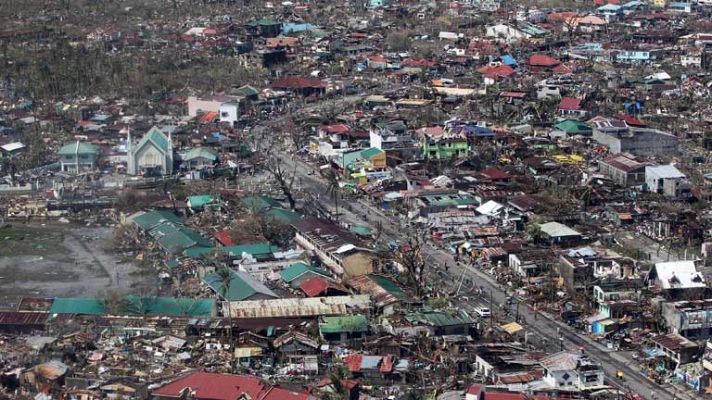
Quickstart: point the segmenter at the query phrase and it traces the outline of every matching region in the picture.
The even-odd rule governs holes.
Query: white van
[[[488,307],[480,306],[475,308],[475,312],[482,318],[491,316],[491,312],[489,308]]]

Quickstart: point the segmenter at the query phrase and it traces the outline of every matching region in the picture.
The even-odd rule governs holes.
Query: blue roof
[[[502,64],[503,63],[510,66],[517,65],[517,64],[516,60],[510,55],[508,54],[501,57]]]
[[[92,121],[101,122],[107,121],[111,116],[112,115],[106,114],[95,114],[91,119]]]
[[[612,12],[619,11],[621,8],[621,6],[613,4],[607,4],[602,6],[597,9],[599,11],[614,11]]]
[[[475,137],[493,137],[496,135],[495,134],[491,129],[472,124],[469,124],[464,126],[464,130],[468,133],[474,134]]]
[[[634,8],[646,4],[641,1],[635,0],[632,1],[630,1],[620,6],[625,9],[632,8]]]
[[[317,26],[309,23],[283,23],[282,33],[286,35],[286,34],[300,32],[310,31],[318,28]]]

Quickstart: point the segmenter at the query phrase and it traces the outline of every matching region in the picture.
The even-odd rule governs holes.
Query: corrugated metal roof
[[[48,313],[28,312],[0,312],[0,325],[13,325],[17,326],[28,325],[40,325],[45,324],[47,320],[49,315]]]
[[[540,225],[541,231],[548,236],[553,238],[556,237],[579,236],[582,234],[560,223],[556,222],[549,222]]]
[[[230,269],[231,278],[227,288],[224,287],[221,276],[217,272],[209,275],[204,278],[204,282],[216,293],[228,301],[239,301],[247,299],[257,294],[261,294],[276,298],[280,297],[262,283],[258,281],[249,274],[241,271],[237,271]]]
[[[353,295],[351,296],[338,296],[307,298],[300,298],[242,301],[233,301],[229,303],[233,318],[269,318],[292,317],[304,317],[326,315],[338,315],[347,314],[355,310],[370,308],[371,304],[370,296],[366,295]]]
[[[368,319],[364,316],[359,314],[357,315],[343,316],[323,317],[319,327],[321,333],[332,333],[355,332],[364,332],[368,331]]]

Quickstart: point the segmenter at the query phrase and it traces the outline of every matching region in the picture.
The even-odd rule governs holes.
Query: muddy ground
[[[121,255],[108,251],[113,235],[113,228],[91,228],[66,225],[31,225],[16,224],[0,229],[0,309],[13,309],[22,296],[44,297],[73,297],[94,296],[108,289],[130,292],[138,291],[137,284],[145,284],[152,278],[137,275],[135,263],[123,261]]]

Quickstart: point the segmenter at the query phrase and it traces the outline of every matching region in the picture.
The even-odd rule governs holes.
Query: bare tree
[[[107,314],[112,315],[118,315],[129,307],[130,302],[128,298],[125,294],[118,291],[109,289],[99,294],[99,300],[106,310]]]
[[[293,192],[293,188],[296,174],[296,163],[294,169],[291,173],[288,172],[286,166],[278,156],[274,157],[270,157],[262,166],[270,173],[277,184],[280,190],[286,198],[289,203],[291,209],[294,210],[296,206],[296,203]]]
[[[295,151],[300,151],[306,144],[306,140],[309,136],[309,132],[295,122],[294,116],[290,113],[285,116],[283,121],[275,127],[275,128],[288,137]]]
[[[426,264],[424,254],[426,239],[426,232],[422,229],[412,227],[405,230],[402,242],[398,247],[394,253],[394,260],[405,270],[408,281],[408,285],[414,287],[418,296],[422,295],[425,287],[425,274]]]

